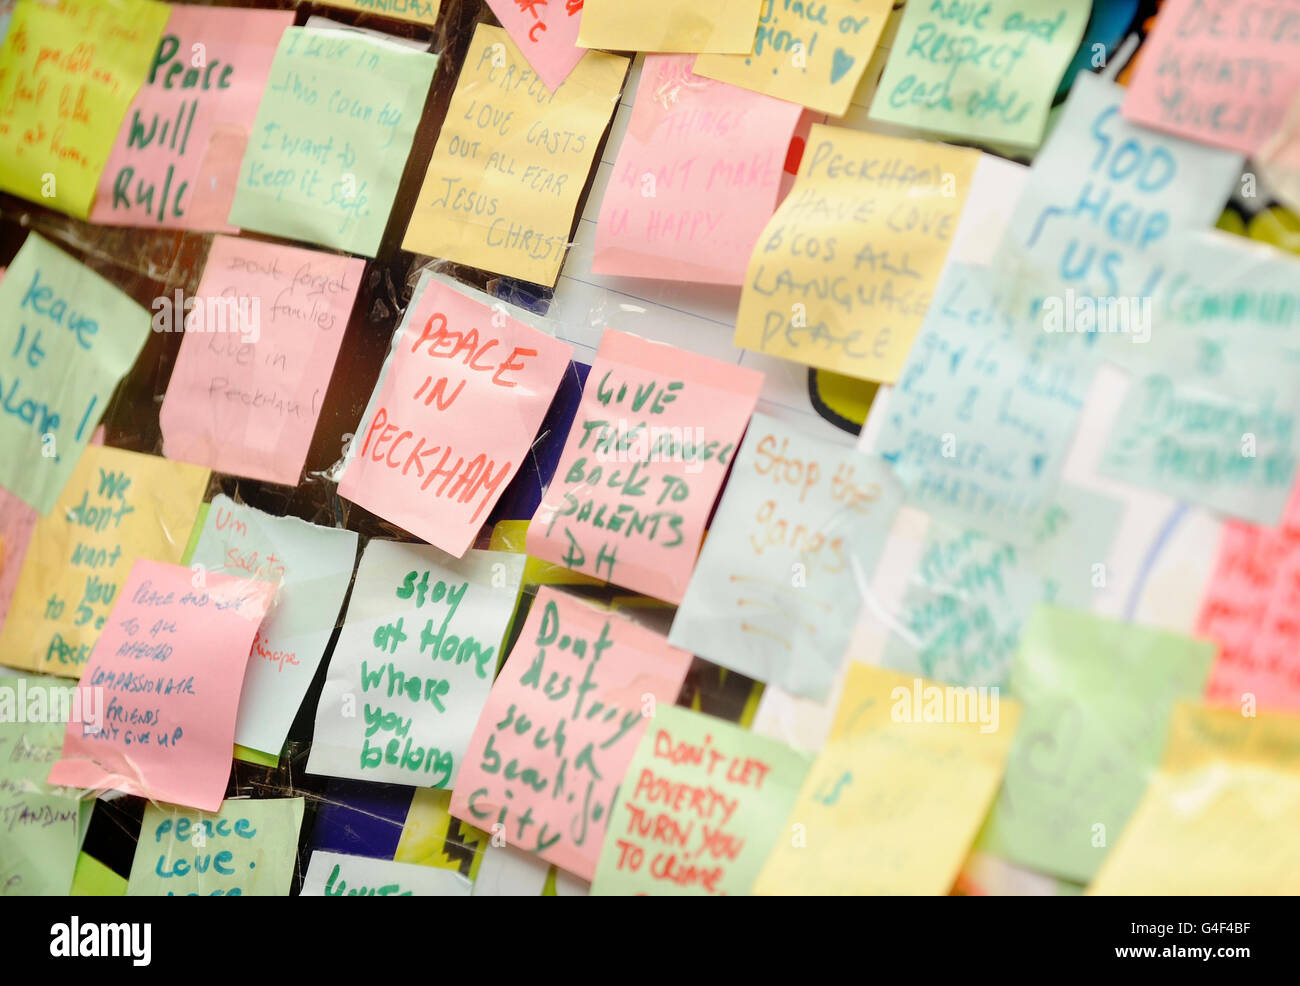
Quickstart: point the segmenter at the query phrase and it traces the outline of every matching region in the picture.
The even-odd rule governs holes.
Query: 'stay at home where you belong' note
[[[208,574],[202,588],[194,587],[190,568],[143,560],[137,561],[101,634],[83,677],[83,685],[105,689],[105,714],[98,730],[73,721],[66,730],[62,759],[50,770],[49,783],[86,789],[114,789],[153,800],[213,811],[219,809],[229,776],[235,721],[243,673],[256,632],[276,591],[272,583]]]
[[[756,403],[763,378],[761,373],[609,329],[605,331],[555,475],[528,528],[528,554],[670,602],[680,602],[696,559],[708,515]]]

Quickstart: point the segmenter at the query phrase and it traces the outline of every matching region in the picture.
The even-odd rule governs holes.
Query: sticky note
[[[933,142],[883,136],[815,125],[808,139],[795,184],[760,236],[749,263],[736,324],[736,345],[850,376],[890,383],[896,379],[930,303],[970,187],[979,152]]]
[[[955,689],[855,662],[849,665],[829,738],[815,759],[782,832],[754,887],[755,894],[835,894],[941,895],[949,892],[997,788],[1021,714],[1020,706],[992,690]]]
[[[659,708],[642,736],[616,801],[591,890],[593,895],[747,895],[775,842],[786,835],[784,823],[808,770],[808,760],[784,744],[708,715],[676,707]]]
[[[429,866],[317,850],[312,854],[300,896],[470,896],[472,885],[468,879],[456,872]]]
[[[1295,8],[1289,2],[1256,11],[1228,0],[1173,0],[1162,5],[1146,39],[1124,103],[1124,116],[1137,123],[1250,156],[1279,129],[1300,86],[1300,66],[1296,60]]]
[[[489,693],[522,580],[524,559],[520,554],[472,549],[458,560],[431,546],[373,539],[366,546],[355,578],[344,626],[332,656],[317,710],[314,736],[307,767],[308,772],[421,787],[450,788],[455,782],[471,747],[470,738]]]
[[[244,239],[219,236],[214,239],[192,308],[184,312],[176,302],[155,309],[154,329],[185,333],[160,412],[165,454],[170,458],[206,465],[219,472],[293,486],[298,483],[364,269],[364,260]]]
[[[758,398],[763,374],[607,328],[603,336],[555,474],[528,528],[528,554],[669,602],[681,602],[695,562],[707,518]]]
[[[751,421],[685,595],[675,615],[669,639],[672,644],[758,680],[775,684],[796,695],[822,700],[830,693],[862,604],[861,582],[871,577],[903,494],[890,468],[878,458],[824,440],[759,412]]]
[[[1025,626],[1010,678],[1010,690],[1024,708],[1024,717],[1008,760],[1004,785],[981,838],[980,848],[1022,865],[1082,883],[1092,878],[1139,801],[1150,772],[1159,762],[1174,702],[1200,696],[1216,649],[1212,642],[1060,608],[1039,605]]]
[[[1173,711],[1164,759],[1150,781],[1132,817],[1088,889],[1090,895],[1290,895],[1300,890],[1300,847],[1293,836],[1300,802],[1300,718],[1278,715],[1243,717],[1239,709],[1212,709],[1183,701]]]
[[[641,5],[620,0],[586,0],[583,6],[578,44],[584,47],[657,52],[749,52],[753,44],[761,0],[714,0],[707,4],[682,0],[668,0],[652,5]]]
[[[553,91],[564,81],[587,51],[576,44],[583,6],[582,0],[487,0],[488,5],[546,87]]]
[[[241,228],[341,249],[368,257],[376,256],[437,64],[438,56],[353,32],[290,27],[282,34],[241,169],[229,223]]]
[[[551,287],[555,283],[567,246],[575,209],[594,160],[597,147],[616,106],[629,61],[604,52],[588,52],[553,93],[533,71],[505,29],[479,23],[471,43],[403,242],[402,248]]]
[[[107,446],[91,445],[83,453],[54,510],[36,521],[6,622],[0,632],[0,661],[17,667],[75,678],[82,675],[97,639],[123,593],[136,559],[179,563],[210,479],[207,469]]]
[[[635,102],[600,208],[592,269],[594,273],[724,284],[742,284],[755,242],[776,206],[789,145],[801,112],[795,105],[703,78],[691,71],[693,55],[650,55],[645,58]]]
[[[616,795],[642,735],[652,721],[647,710],[674,704],[692,656],[669,645],[664,637],[621,615],[605,611],[548,587],[542,587],[480,715],[459,780],[453,789],[451,813],[459,819],[500,836],[507,845],[530,852],[586,880],[592,880]]]
[[[441,0],[321,0],[327,6],[369,13],[410,23],[432,26],[436,24],[440,10]]]
[[[192,571],[277,583],[275,606],[257,630],[244,676],[235,729],[235,743],[255,750],[279,753],[329,642],[351,580],[359,536],[353,531],[317,526],[291,516],[275,517],[219,495],[210,505],[189,565]]]
[[[32,533],[40,515],[30,506],[8,491],[0,487],[0,629],[2,629],[16,588]]]
[[[50,512],[94,430],[118,381],[131,369],[150,331],[148,313],[104,278],[34,234],[29,234],[0,285],[0,326],[4,336],[0,354],[0,484],[45,515]]]
[[[793,3],[782,0],[764,0],[751,50],[734,55],[704,54],[695,63],[698,74],[796,103],[835,116],[844,116],[883,31],[893,6],[891,0],[829,0],[823,3]]]
[[[146,805],[127,888],[127,896],[288,896],[291,889],[305,804],[304,798],[226,799],[216,812],[186,810],[175,806]]]
[[[293,11],[171,5],[167,24],[147,75],[124,120],[101,177],[90,220],[99,224],[225,231],[241,162],[281,33],[293,23]]]
[[[571,359],[572,348],[541,329],[535,316],[469,288],[425,274],[396,334],[383,373],[356,431],[338,493],[457,557],[471,545],[527,454]]]
[[[243,676],[255,634],[271,603],[275,584],[208,573],[201,588],[194,586],[190,568],[139,559],[124,584],[83,675],[83,685],[104,689],[108,706],[101,728],[83,729],[79,723],[68,724],[61,760],[53,766],[48,779],[53,784],[96,790],[114,789],[153,800],[217,812],[230,774],[235,720]]]
[[[1002,143],[1033,149],[1040,143],[1055,91],[1083,35],[1091,10],[1091,0],[984,0],[968,3],[936,1],[907,4],[898,33],[870,109],[871,119],[970,140]]]
[[[168,17],[169,5],[148,0],[60,0],[54,4],[30,1],[17,3],[0,51],[0,188],[80,219],[88,217],[103,170],[125,114],[149,70]]]

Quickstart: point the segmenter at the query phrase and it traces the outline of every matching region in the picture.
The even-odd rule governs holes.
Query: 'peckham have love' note
[[[467,550],[526,455],[568,365],[573,349],[535,326],[536,316],[456,283],[425,272],[399,329],[382,373],[349,450],[339,494],[457,557]]]
[[[137,561],[100,636],[82,679],[84,685],[105,690],[105,715],[97,728],[72,721],[65,734],[62,759],[52,767],[48,780],[53,784],[96,790],[114,789],[145,798],[210,811],[219,810],[229,777],[236,715],[243,676],[254,636],[271,603],[276,588],[273,583],[209,574],[197,588],[190,568],[145,560]]]

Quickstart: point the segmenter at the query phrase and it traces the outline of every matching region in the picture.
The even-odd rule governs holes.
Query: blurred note
[[[693,0],[661,0],[653,5],[621,0],[587,0],[583,6],[578,42],[582,47],[630,51],[697,53],[702,52],[744,53],[752,50],[762,0],[713,0],[705,5]]]
[[[321,0],[325,5],[342,9],[352,10],[430,27],[437,23],[441,0]]]
[[[576,44],[583,5],[581,0],[487,0],[488,5],[509,34],[534,71],[549,90],[553,91],[560,86],[587,51]]]

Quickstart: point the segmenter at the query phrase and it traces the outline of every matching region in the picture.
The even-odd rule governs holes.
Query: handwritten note
[[[616,801],[592,886],[592,895],[747,895],[774,843],[786,835],[784,823],[809,767],[806,759],[784,744],[710,716],[675,707],[659,708],[642,736]]]
[[[49,513],[70,477],[81,451],[89,440],[116,385],[134,363],[148,335],[150,315],[108,281],[31,232],[0,283],[0,419],[0,484],[45,515]]]
[[[829,0],[819,3],[803,3],[796,0],[763,0],[758,26],[751,51],[734,55],[703,54],[696,62],[696,71],[700,74],[837,116],[844,116],[892,11],[892,0]]]
[[[1124,115],[1138,124],[1251,155],[1280,127],[1300,86],[1300,32],[1296,26],[1297,6],[1290,0],[1257,9],[1227,0],[1170,0],[1162,5],[1146,40],[1124,104]]]
[[[289,485],[297,485],[364,269],[363,260],[248,240],[219,236],[214,239],[193,307],[184,313],[172,299],[162,298],[156,306],[153,327],[185,334],[159,415],[167,457],[205,465],[219,472]]]
[[[691,72],[692,56],[647,55],[630,119],[600,210],[592,269],[595,273],[741,285],[755,244],[776,205],[789,145],[801,113],[798,106],[703,78]]]
[[[109,158],[118,129],[149,68],[168,17],[169,5],[148,0],[60,0],[56,3],[27,2],[16,5],[0,53],[0,189],[85,220],[89,214],[102,171]]]
[[[1300,802],[1300,718],[1277,715],[1243,717],[1237,709],[1212,710],[1185,701],[1174,708],[1164,760],[1152,777],[1133,816],[1087,892],[1102,895],[1292,895],[1300,891],[1300,846],[1294,837],[1296,809]]]
[[[396,334],[384,371],[359,426],[338,493],[454,555],[464,554],[525,458],[569,363],[573,349],[537,327],[534,315],[452,282],[425,274]]]
[[[587,51],[576,45],[583,6],[582,0],[487,0],[489,6],[547,88],[553,91],[562,84]]]
[[[297,858],[297,845],[306,802],[302,798],[283,799],[244,799],[224,801],[216,813],[188,811],[172,806],[146,805],[127,890],[128,896],[289,896]]]
[[[627,59],[602,52],[588,52],[560,87],[550,92],[503,29],[479,23],[469,49],[403,243],[403,248],[540,284],[554,285],[567,248],[574,213],[601,137],[614,111],[628,64]]]
[[[456,871],[423,865],[328,852],[313,851],[300,896],[426,896],[441,897],[470,896],[472,883]]]
[[[327,6],[369,13],[406,22],[428,26],[434,26],[437,22],[440,10],[441,0],[321,0]]]
[[[1165,631],[1114,621],[1076,611],[1041,605],[1031,615],[1013,664],[1009,686],[1026,711],[1008,761],[1005,783],[981,839],[980,848],[1020,864],[1082,883],[1090,879],[1123,829],[1161,755],[1170,713],[1176,700],[1200,696],[1215,652],[1214,643]]]
[[[863,601],[860,585],[871,577],[903,494],[890,468],[879,459],[821,439],[762,414],[754,414],[688,588],[676,613],[669,639],[672,644],[758,680],[777,684],[793,694],[823,700],[830,693]]]
[[[258,629],[244,675],[235,729],[236,744],[268,753],[279,753],[329,642],[352,577],[358,541],[356,532],[313,525],[293,517],[274,517],[220,495],[213,499],[190,561],[191,571],[277,583],[276,605]]]
[[[1036,148],[1041,141],[1051,101],[1082,36],[1091,11],[1091,0],[972,0],[923,0],[906,5],[895,43],[871,105],[870,116],[875,121],[902,125],[955,137]]]
[[[372,258],[377,252],[437,63],[437,56],[353,32],[292,27],[283,32],[243,162],[229,222],[242,228],[342,249]]]
[[[736,323],[735,342],[740,346],[855,377],[894,382],[926,314],[971,184],[979,152],[934,143],[882,136],[817,125],[812,128],[794,186],[760,236],[749,265]]]
[[[452,793],[451,814],[586,880],[592,880],[617,791],[654,709],[674,704],[692,656],[669,645],[663,637],[627,619],[543,586],[478,720],[464,768]]]
[[[105,690],[107,707],[102,726],[85,730],[80,723],[68,723],[61,760],[50,770],[49,783],[88,789],[114,789],[155,800],[217,812],[229,777],[236,714],[244,671],[256,632],[270,605],[275,588],[273,583],[209,574],[197,588],[189,568],[141,559],[135,563],[96,645],[82,679],[84,685]]]
[[[451,788],[473,746],[469,741],[492,685],[504,637],[514,611],[523,571],[523,555],[473,549],[458,560],[431,546],[372,539],[365,548],[354,582],[346,620],[329,666],[317,711],[314,738],[308,763],[308,772],[420,787]]]
[[[0,661],[17,667],[71,677],[81,677],[96,642],[121,597],[136,559],[179,563],[209,480],[207,469],[111,447],[92,445],[85,450],[54,510],[36,522],[8,617],[0,633]]]
[[[667,52],[749,52],[753,44],[761,0],[716,0],[706,5],[690,0],[665,0],[652,6],[627,3],[623,0],[587,0],[583,6],[578,44],[584,47],[634,51]]]
[[[997,788],[1021,714],[1019,705],[996,694],[954,693],[932,683],[854,662],[850,664],[829,739],[815,760],[788,819],[798,828],[787,825],[756,882],[756,894],[849,894],[933,895],[949,893]]]
[[[760,373],[609,329],[605,330],[558,467],[530,525],[526,541],[528,554],[670,602],[680,602],[696,560],[707,517],[757,400],[763,377]]]
[[[91,221],[101,224],[225,231],[242,158],[281,33],[293,23],[293,12],[172,5],[165,31],[144,83],[129,110],[102,175]]]

